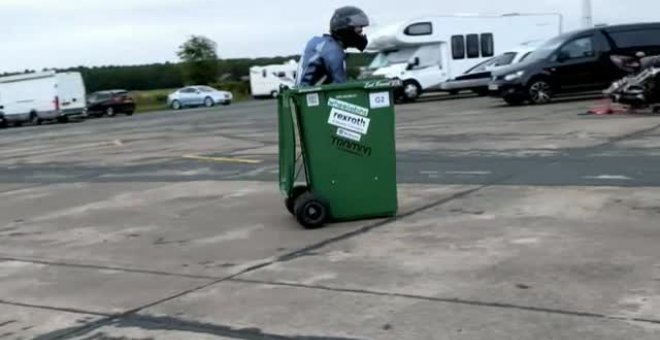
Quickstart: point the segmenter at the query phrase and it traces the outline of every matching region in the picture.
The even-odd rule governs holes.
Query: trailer
[[[563,18],[560,14],[550,13],[546,14],[463,15],[430,16],[411,19],[375,28],[368,32],[370,42],[366,51],[378,53],[371,64],[363,70],[360,78],[381,78],[398,79],[404,83],[399,95],[401,100],[413,101],[426,92],[443,91],[442,84],[461,75],[478,64],[512,49],[527,41],[550,39],[562,33]]]
[[[280,86],[294,87],[298,65],[298,64],[295,60],[291,60],[285,63],[259,66],[252,66],[250,69],[250,77],[251,93],[253,97],[258,98],[269,97],[274,98],[280,93]]]
[[[4,113],[4,124],[12,124],[18,126],[28,122],[40,124],[44,121],[56,120],[60,122],[67,122],[69,117],[85,114],[86,98],[85,87],[81,75],[76,72],[70,72],[58,73],[54,71],[45,71],[2,77],[0,79],[0,108]]]

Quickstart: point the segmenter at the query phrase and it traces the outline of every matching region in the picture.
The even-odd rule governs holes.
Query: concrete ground
[[[396,218],[334,224],[316,231],[302,230],[285,210],[278,186],[276,109],[273,101],[258,101],[226,107],[92,120],[78,123],[0,130],[0,339],[659,339],[660,331],[660,116],[580,116],[594,101],[564,101],[540,107],[507,107],[490,98],[461,98],[397,106],[397,136],[400,213]]]

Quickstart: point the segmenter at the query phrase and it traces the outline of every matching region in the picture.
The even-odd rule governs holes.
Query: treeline
[[[186,85],[183,67],[181,63],[162,63],[158,64],[127,66],[74,67],[65,69],[57,69],[57,71],[76,71],[81,72],[88,92],[110,89],[147,90],[178,88]],[[227,83],[247,83],[249,78],[249,67],[257,65],[282,64],[292,59],[298,61],[301,56],[294,55],[269,58],[261,58],[251,59],[247,58],[237,59],[219,59],[218,84]],[[347,60],[350,75],[355,78],[359,71],[359,67],[368,65],[373,58],[374,54],[362,53],[349,53]],[[34,70],[26,70],[26,72],[34,72]]]

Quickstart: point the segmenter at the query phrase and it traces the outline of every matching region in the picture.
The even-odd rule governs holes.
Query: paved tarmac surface
[[[593,101],[566,101],[539,107],[507,107],[487,97],[430,101],[397,107],[397,141],[401,209],[397,218],[337,224],[315,231],[303,231],[284,209],[277,185],[277,125],[274,101],[258,101],[226,107],[154,114],[0,130],[0,339],[26,339],[660,339],[660,156],[660,116],[579,116]]]

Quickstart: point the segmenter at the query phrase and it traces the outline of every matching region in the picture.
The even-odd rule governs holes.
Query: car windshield
[[[533,52],[526,56],[525,60],[533,61],[534,60],[544,59],[548,57],[562,44],[566,41],[567,37],[566,35],[561,35],[547,41],[541,45]]]
[[[412,58],[415,53],[417,52],[418,48],[407,48],[409,49],[396,50],[388,51],[379,53],[374,59],[368,68],[371,69],[376,69],[396,64],[405,63],[409,62]]]

